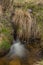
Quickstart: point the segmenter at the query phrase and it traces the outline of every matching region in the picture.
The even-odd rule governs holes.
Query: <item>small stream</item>
[[[1,64],[0,65],[20,65],[18,64],[23,65],[28,65],[28,55],[27,50],[23,44],[20,44],[22,43],[18,40],[14,41],[13,42],[13,43],[11,47],[9,52],[5,57],[1,58],[3,64]],[[1,63],[1,60],[0,62]]]

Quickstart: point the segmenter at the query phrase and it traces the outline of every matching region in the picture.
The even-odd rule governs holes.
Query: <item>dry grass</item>
[[[16,30],[16,34],[19,39],[21,38],[24,39],[28,39],[30,37],[31,33],[31,31],[32,19],[29,13],[25,11],[24,11],[21,9],[16,9],[14,14],[15,14],[12,18],[13,24],[14,22],[15,29],[13,30]]]
[[[33,2],[34,3],[43,3],[43,0],[14,0],[15,3],[25,3],[25,2],[29,3]]]

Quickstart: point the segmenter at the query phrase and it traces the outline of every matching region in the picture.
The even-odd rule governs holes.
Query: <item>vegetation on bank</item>
[[[41,3],[36,4],[32,2],[28,3],[29,2],[21,3],[21,2],[20,3],[17,3],[12,1],[12,2],[6,0],[6,1],[5,0],[3,0],[2,4],[3,3],[2,7],[3,6],[3,12],[2,11],[3,14],[2,17],[0,18],[0,22],[2,25],[1,29],[0,29],[0,32],[3,34],[4,34],[5,37],[7,37],[7,39],[9,39],[8,42],[9,43],[9,41],[12,41],[13,38],[12,38],[11,32],[12,32],[12,24],[10,23],[11,20],[10,20],[10,17],[12,16],[12,13],[14,13],[16,9],[18,10],[18,9],[21,9],[25,11],[28,11],[33,19],[36,18],[36,20],[40,29],[40,34],[41,34],[41,37],[43,41],[43,4]],[[6,39],[4,41],[6,41]],[[11,7],[9,8],[9,7]],[[2,35],[0,34],[0,35]],[[5,1],[5,2],[4,2]],[[9,3],[8,2],[9,2]],[[1,22],[2,22],[2,23]]]
[[[6,52],[10,47],[12,43],[13,40],[13,36],[12,34],[14,30],[12,26],[14,26],[14,24],[11,23],[12,20],[12,16],[15,14],[16,11],[19,11],[19,9],[20,9],[24,11],[24,14],[25,12],[29,12],[30,15],[31,15],[32,19],[37,22],[37,24],[39,28],[39,32],[40,32],[40,38],[41,38],[41,40],[42,41],[41,44],[40,44],[41,46],[40,46],[40,49],[42,48],[43,49],[43,4],[42,3],[35,4],[34,2],[30,2],[28,3],[29,2],[21,3],[22,0],[20,1],[20,3],[16,3],[16,2],[9,2],[10,0],[7,1],[7,0],[6,1],[5,0],[2,0],[5,1],[4,3],[2,1],[3,5],[2,5],[2,9],[3,10],[2,13],[4,14],[0,16],[0,54],[1,54],[1,52],[3,52],[5,50]],[[35,50],[39,49],[39,44],[36,44],[34,45],[34,48],[37,48],[37,49],[35,49]],[[18,19],[18,16],[17,15],[15,15],[16,20],[15,21],[20,19]],[[24,19],[25,19],[25,16],[23,18],[21,13],[21,16],[22,18],[21,19],[24,18],[23,20],[25,21]],[[30,45],[29,48],[32,48],[32,50],[35,51],[33,50],[33,46],[32,47]],[[42,64],[39,65],[43,65],[43,60],[42,60]],[[18,26],[17,29],[20,27]],[[11,3],[9,4],[9,3]],[[8,3],[9,2],[9,3]],[[8,3],[8,4],[7,3]],[[20,14],[20,13],[19,13]],[[32,44],[33,45],[33,44]],[[2,50],[2,51],[1,51]]]

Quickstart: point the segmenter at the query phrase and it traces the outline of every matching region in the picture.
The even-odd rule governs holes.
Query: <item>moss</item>
[[[8,50],[10,47],[11,46],[7,40],[3,40],[0,46],[1,50],[2,49]]]
[[[0,29],[1,27],[0,32],[1,37],[0,38],[2,37],[2,41],[0,43],[0,56],[3,52],[3,54],[7,52],[9,49],[11,45],[13,39],[13,35],[11,35],[11,34],[13,30],[13,29],[10,22],[9,18],[7,16],[3,17],[4,16],[0,17]]]

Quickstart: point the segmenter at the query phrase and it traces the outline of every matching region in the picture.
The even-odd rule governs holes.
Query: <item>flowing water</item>
[[[0,58],[0,65],[34,65],[35,63],[38,62],[37,60],[39,60],[40,63],[40,58],[39,57],[41,57],[41,55],[40,54],[41,52],[39,54],[37,49],[34,49],[32,47],[30,49],[32,49],[31,52],[29,52],[30,51],[25,48],[24,44],[21,43],[19,40],[13,41],[13,43],[11,46],[9,53],[7,55],[1,58]],[[42,50],[42,53],[43,53],[43,50]],[[43,57],[43,54],[42,54],[42,57]],[[37,51],[36,50],[37,50]]]
[[[0,65],[28,65],[28,58],[27,53],[28,55],[27,50],[23,44],[20,44],[22,43],[18,40],[15,41],[13,41],[13,45],[11,47],[9,52],[5,57],[1,58],[0,59]]]

